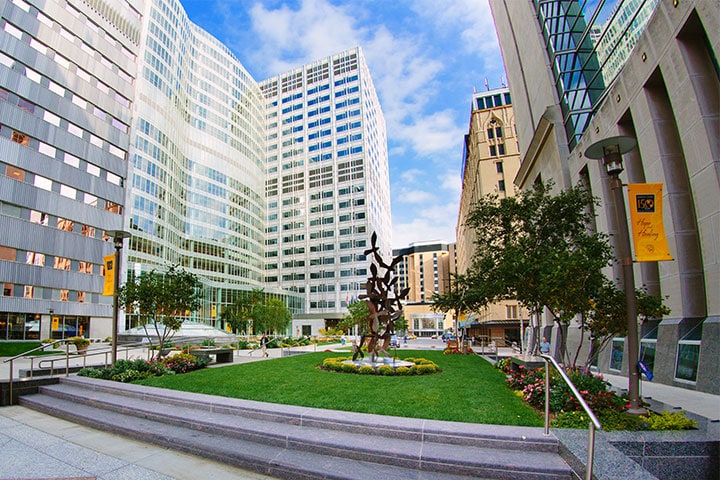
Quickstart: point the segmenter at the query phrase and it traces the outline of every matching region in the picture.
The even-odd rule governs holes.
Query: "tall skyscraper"
[[[373,232],[377,232],[379,245],[386,258],[390,257],[390,201],[387,144],[384,119],[366,62],[359,47],[317,61],[263,81],[260,85],[267,107],[267,178],[266,182],[267,220],[266,284],[301,294],[305,300],[305,312],[295,316],[293,334],[308,334],[335,323],[345,315],[347,305],[362,293],[368,273],[368,262],[363,253]]]
[[[3,1],[0,5],[0,150],[0,258],[0,282],[3,286],[0,302],[0,339],[23,339],[60,338],[77,334],[101,337],[110,334],[112,303],[110,297],[103,297],[103,256],[113,253],[113,245],[105,231],[122,229],[126,200],[127,155],[137,57],[142,34],[140,1],[106,3],[100,0],[56,2]]]
[[[512,93],[521,153],[521,168],[514,182],[523,189],[536,181],[554,179],[557,189],[580,183],[601,199],[593,229],[606,232],[617,244],[624,219],[615,217],[616,200],[603,164],[586,156],[589,146],[620,135],[634,139],[638,145],[624,154],[621,181],[628,184],[661,183],[663,222],[672,260],[635,262],[633,286],[661,296],[672,312],[661,319],[645,319],[639,329],[639,358],[629,358],[630,338],[616,337],[594,363],[602,371],[625,375],[642,359],[654,376],[654,382],[720,394],[720,358],[717,347],[720,340],[720,256],[720,238],[715,233],[720,220],[720,190],[718,126],[720,115],[720,79],[718,75],[720,24],[716,2],[705,0],[670,2],[623,0],[596,2],[490,0]],[[568,328],[571,346],[579,345],[578,328]],[[622,278],[619,261],[607,273],[610,279]],[[620,353],[623,362],[611,362],[610,349]],[[600,79],[598,67],[611,72]]]

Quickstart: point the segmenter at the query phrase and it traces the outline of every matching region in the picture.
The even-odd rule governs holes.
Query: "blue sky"
[[[191,20],[228,46],[257,81],[358,45],[363,48],[387,123],[393,228],[393,248],[403,248],[414,242],[454,242],[460,194],[463,139],[468,129],[473,88],[484,91],[486,77],[490,88],[499,88],[505,75],[491,13],[486,0],[263,0],[181,0]]]

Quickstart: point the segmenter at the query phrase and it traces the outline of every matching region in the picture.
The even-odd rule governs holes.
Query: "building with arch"
[[[720,221],[720,151],[718,119],[720,115],[720,69],[717,62],[720,49],[720,18],[715,1],[701,0],[674,2],[620,1],[582,4],[575,2],[490,0],[512,93],[522,162],[514,183],[524,189],[535,181],[553,179],[558,189],[581,183],[602,200],[594,228],[608,233],[617,242],[618,226],[607,174],[600,161],[588,159],[584,152],[596,142],[619,135],[633,137],[638,146],[624,155],[624,171],[620,178],[626,183],[662,183],[663,219],[673,261],[634,263],[635,286],[663,296],[672,312],[667,317],[640,324],[640,359],[627,359],[627,338],[615,338],[612,349],[620,352],[614,360],[607,348],[595,363],[600,371],[627,375],[629,365],[643,359],[655,377],[652,381],[716,394],[720,393],[720,244],[717,232]],[[608,271],[609,278],[620,279],[620,264]],[[622,66],[613,60],[622,57]]]

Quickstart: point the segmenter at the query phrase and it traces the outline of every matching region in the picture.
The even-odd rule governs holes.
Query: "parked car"
[[[390,347],[393,348],[398,348],[400,347],[400,343],[398,338],[397,335],[392,335],[390,341]]]

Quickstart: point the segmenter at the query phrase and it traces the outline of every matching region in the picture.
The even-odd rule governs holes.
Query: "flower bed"
[[[602,376],[576,369],[567,369],[566,373],[606,431],[615,430],[680,430],[691,429],[696,426],[696,422],[685,417],[683,412],[664,412],[660,413],[650,412],[646,415],[632,415],[625,412],[629,406],[626,395],[618,395],[609,389],[610,385]],[[557,371],[551,369],[550,378],[550,394],[549,405],[553,418],[551,425],[557,428],[588,428],[589,418]],[[528,369],[521,365],[514,368],[508,358],[495,364],[507,375],[506,384],[530,405],[538,410],[544,410],[545,400],[545,368]]]
[[[76,375],[104,379],[127,383],[146,378],[167,375],[171,375],[185,373],[205,367],[209,362],[209,358],[201,358],[193,355],[182,353],[163,358],[162,360],[154,360],[148,361],[143,359],[129,360],[118,360],[113,367],[101,368],[87,367],[80,370]]]

